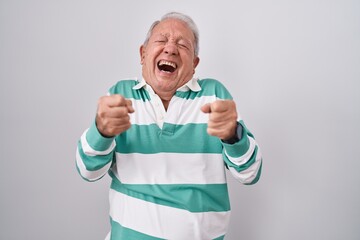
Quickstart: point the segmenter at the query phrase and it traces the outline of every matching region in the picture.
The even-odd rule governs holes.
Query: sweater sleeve
[[[76,153],[76,166],[79,173],[85,180],[90,181],[95,181],[100,179],[107,173],[111,166],[114,154],[114,150],[116,145],[114,138],[106,138],[101,135],[98,130],[94,121],[90,128],[85,131],[78,142]]]
[[[241,125],[242,129],[241,137],[239,141],[233,144],[223,143],[223,158],[229,170],[235,178],[240,182],[247,185],[254,184],[259,180],[261,174],[262,162],[262,158],[260,150],[257,143],[254,138],[254,137],[245,126],[243,120],[238,123]]]

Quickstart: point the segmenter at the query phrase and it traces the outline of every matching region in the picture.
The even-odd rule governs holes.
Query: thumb
[[[211,105],[212,104],[208,103],[206,104],[201,107],[201,111],[205,113],[210,113],[211,111]]]

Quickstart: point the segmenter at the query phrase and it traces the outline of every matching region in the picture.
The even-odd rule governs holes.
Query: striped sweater
[[[77,147],[76,165],[80,174],[85,180],[92,181],[98,180],[108,173],[112,179],[109,196],[110,200],[110,221],[111,225],[110,240],[171,239],[180,240],[189,239],[193,240],[224,239],[230,216],[230,206],[225,172],[228,168],[233,176],[243,184],[253,184],[257,182],[261,173],[262,157],[253,136],[245,126],[242,120],[237,121],[242,131],[240,141],[233,144],[226,144],[216,137],[207,134],[208,115],[200,111],[202,105],[221,99],[232,99],[231,95],[221,83],[214,79],[192,80],[177,91],[171,100],[166,112],[160,99],[144,81],[128,80],[120,81],[110,89],[109,94],[119,94],[132,101],[135,112],[130,114],[131,128],[114,138],[105,138],[98,132],[95,122],[82,135]]]

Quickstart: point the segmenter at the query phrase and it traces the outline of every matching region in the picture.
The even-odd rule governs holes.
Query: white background
[[[54,240],[75,239],[102,240],[109,229],[108,202],[109,176],[95,183],[84,182],[75,169],[75,151],[78,138],[93,120],[98,98],[107,92],[108,88],[121,78],[140,76],[139,48],[151,23],[170,10],[180,11],[193,17],[200,30],[200,63],[195,76],[216,78],[224,83],[234,96],[240,113],[261,146],[264,157],[263,175],[259,183],[253,186],[244,186],[237,183],[228,175],[233,214],[227,240],[292,240],[313,239],[317,240],[360,239],[360,156],[359,136],[360,129],[360,2],[355,0],[331,0],[217,1],[201,0],[193,1],[149,0],[137,1],[105,0],[0,0],[0,154],[0,239],[49,239]]]

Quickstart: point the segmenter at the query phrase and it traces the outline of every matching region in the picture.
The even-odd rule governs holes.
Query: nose
[[[171,42],[169,42],[165,45],[164,49],[164,53],[171,55],[177,55],[178,53],[178,49],[175,43]]]

